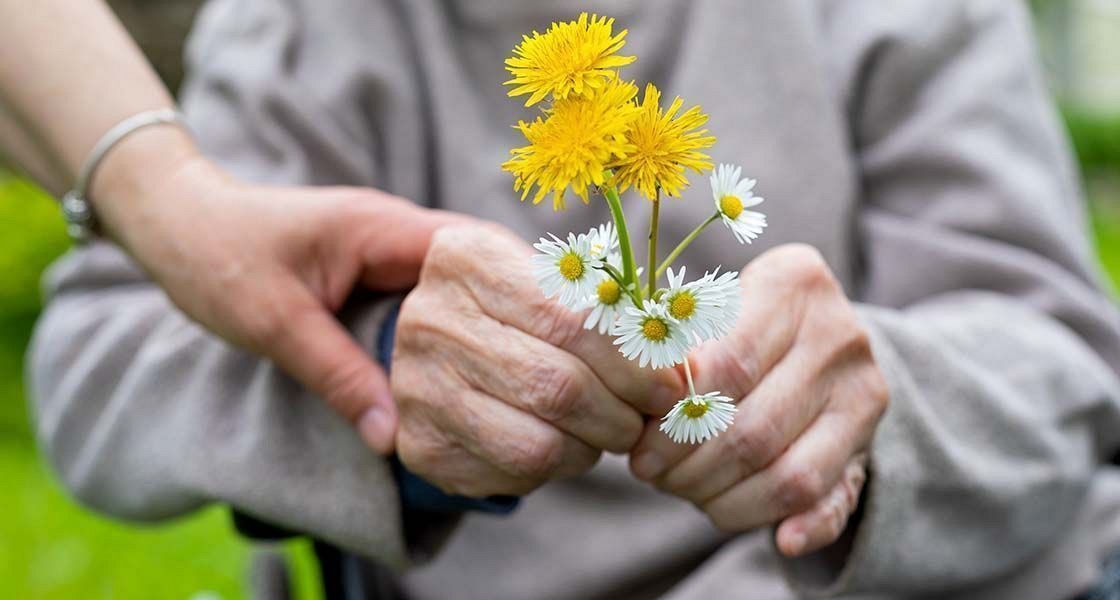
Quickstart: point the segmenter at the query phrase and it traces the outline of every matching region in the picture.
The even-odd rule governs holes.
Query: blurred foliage
[[[1078,160],[1084,172],[1089,175],[1105,172],[1120,176],[1120,114],[1105,116],[1074,109],[1067,109],[1062,112],[1074,146]]]
[[[26,181],[0,173],[0,232],[0,271],[4,276],[0,278],[0,319],[32,319],[40,307],[39,280],[45,267],[68,247],[68,241],[54,201]]]

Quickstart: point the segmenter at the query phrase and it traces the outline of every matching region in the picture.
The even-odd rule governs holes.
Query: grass
[[[114,598],[207,598],[237,599],[247,597],[244,584],[251,548],[232,531],[226,509],[216,506],[170,524],[143,527],[111,521],[91,513],[69,499],[38,456],[30,429],[22,382],[22,356],[40,301],[35,291],[43,268],[68,247],[54,203],[29,185],[0,173],[0,272],[5,274],[0,280],[0,481],[6,486],[0,496],[0,597],[31,599]],[[1110,199],[1094,203],[1094,229],[1098,251],[1113,280],[1120,283],[1120,187],[1107,183],[1089,189],[1093,197]],[[309,599],[320,597],[313,559],[307,542],[291,542],[285,549],[294,568],[294,583],[298,598]]]

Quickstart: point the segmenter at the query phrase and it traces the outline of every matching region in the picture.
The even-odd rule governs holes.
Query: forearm
[[[0,37],[8,47],[19,50],[0,54],[0,99],[42,152],[56,161],[71,180],[76,175],[91,148],[105,131],[124,118],[140,111],[171,106],[173,100],[126,31],[102,1],[78,2],[62,0],[45,0],[29,3],[16,0],[0,0]]]
[[[0,103],[0,169],[6,169],[30,177],[50,193],[60,197],[65,191],[67,182],[62,169],[51,160],[19,122]]]

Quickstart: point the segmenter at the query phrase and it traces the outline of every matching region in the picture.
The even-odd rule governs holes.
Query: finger
[[[362,244],[357,253],[361,260],[360,280],[368,288],[375,291],[394,291],[408,289],[415,285],[435,232],[442,227],[474,221],[470,216],[445,211],[422,208],[408,202],[399,200],[384,206],[377,206],[379,202],[372,203],[368,210],[361,215],[359,221],[350,223],[350,227],[363,227],[366,235],[360,236]]]
[[[865,455],[855,459],[848,464],[840,481],[836,483],[828,494],[807,511],[788,518],[779,525],[776,534],[776,540],[779,550],[788,557],[796,557],[816,551],[835,542],[844,531],[849,518],[855,512],[866,478]]]
[[[782,358],[794,346],[806,298],[782,279],[779,265],[774,265],[768,253],[748,265],[741,272],[740,289],[745,301],[741,303],[740,314],[733,329],[724,339],[703,343],[693,354],[693,374],[698,387],[707,391],[720,391],[723,395],[735,398],[744,398]]]
[[[735,399],[743,399],[785,355],[793,345],[803,298],[791,292],[791,288],[779,279],[780,269],[770,267],[773,261],[764,260],[769,253],[748,265],[742,272],[740,282],[742,293],[750,298],[750,302],[744,302],[734,329],[726,338],[707,342],[699,346],[690,357],[697,389],[704,391],[716,391]],[[651,424],[646,429],[631,457],[631,469],[639,479],[652,480],[696,450],[695,446],[675,443],[655,425]]]
[[[760,472],[738,483],[702,505],[703,509],[720,528],[730,531],[741,531],[776,522],[790,515],[805,511],[818,502],[839,480],[850,459],[863,451],[867,444],[867,435],[853,427],[849,416],[839,412],[827,411],[822,413],[809,429],[779,458]]]
[[[374,189],[339,186],[321,189],[335,204],[334,209],[324,212],[329,220],[327,231],[336,234],[316,241],[327,253],[327,263],[332,265],[356,263],[359,280],[369,289],[375,291],[396,291],[410,288],[415,285],[435,232],[444,226],[478,222],[475,218],[463,214],[423,207],[403,198]],[[338,278],[335,284],[347,286],[342,292],[349,293],[352,279]]]
[[[634,362],[626,359],[608,337],[583,328],[585,314],[574,312],[545,297],[536,285],[530,266],[531,248],[522,241],[500,230],[485,228],[464,228],[462,235],[475,237],[470,246],[477,249],[474,259],[488,266],[466,282],[484,310],[493,318],[573,354],[590,367],[604,384],[618,397],[645,413],[660,416],[678,399],[683,397],[685,387],[683,379],[675,369],[642,369]]]
[[[520,496],[528,494],[545,482],[547,478],[512,474],[465,448],[457,442],[451,440],[446,431],[440,431],[441,427],[428,420],[402,418],[397,444],[401,461],[410,471],[436,486],[446,493],[476,498],[481,498],[499,494]],[[570,473],[582,472],[593,465],[595,456],[590,457],[577,453],[566,461],[566,470]]]
[[[515,495],[524,494],[550,479],[577,475],[584,472],[596,463],[600,455],[599,451],[534,416],[483,393],[464,387],[457,397],[447,399],[435,413],[434,419],[449,437],[492,469],[480,482],[486,486],[485,495],[499,493]]]
[[[464,327],[470,327],[467,352],[456,352],[456,358],[466,363],[459,373],[470,385],[533,415],[592,446],[618,453],[629,451],[640,436],[643,423],[641,416],[631,407],[614,396],[587,365],[569,353],[513,328],[504,326],[487,317],[464,321]],[[495,369],[493,365],[508,365],[506,369]]]
[[[263,328],[265,333],[256,337],[258,350],[276,362],[279,366],[321,397],[338,413],[355,424],[366,443],[381,454],[392,453],[398,417],[385,373],[353,339],[332,314],[327,311],[301,286],[290,286],[285,299],[286,306],[272,310],[277,316],[266,319],[271,323]]]
[[[760,470],[780,455],[809,424],[825,403],[828,393],[827,382],[819,376],[824,368],[815,348],[800,345],[773,367],[758,386],[740,403],[734,421],[728,430],[699,447],[675,443],[662,432],[649,430],[635,449],[635,474],[640,478],[658,481],[659,487],[674,494],[684,493],[697,503],[711,497],[738,481]]]

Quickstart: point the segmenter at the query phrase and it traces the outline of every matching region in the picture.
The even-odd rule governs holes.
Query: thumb
[[[390,454],[394,449],[398,416],[386,374],[356,342],[331,313],[307,294],[299,309],[286,316],[260,350],[287,372],[319,396],[333,409],[356,426],[366,443],[381,454]]]
[[[360,253],[362,262],[361,281],[368,288],[374,291],[395,291],[409,288],[415,285],[435,231],[445,226],[473,221],[471,217],[446,211],[422,208],[407,202],[387,203],[368,219],[368,233]]]

